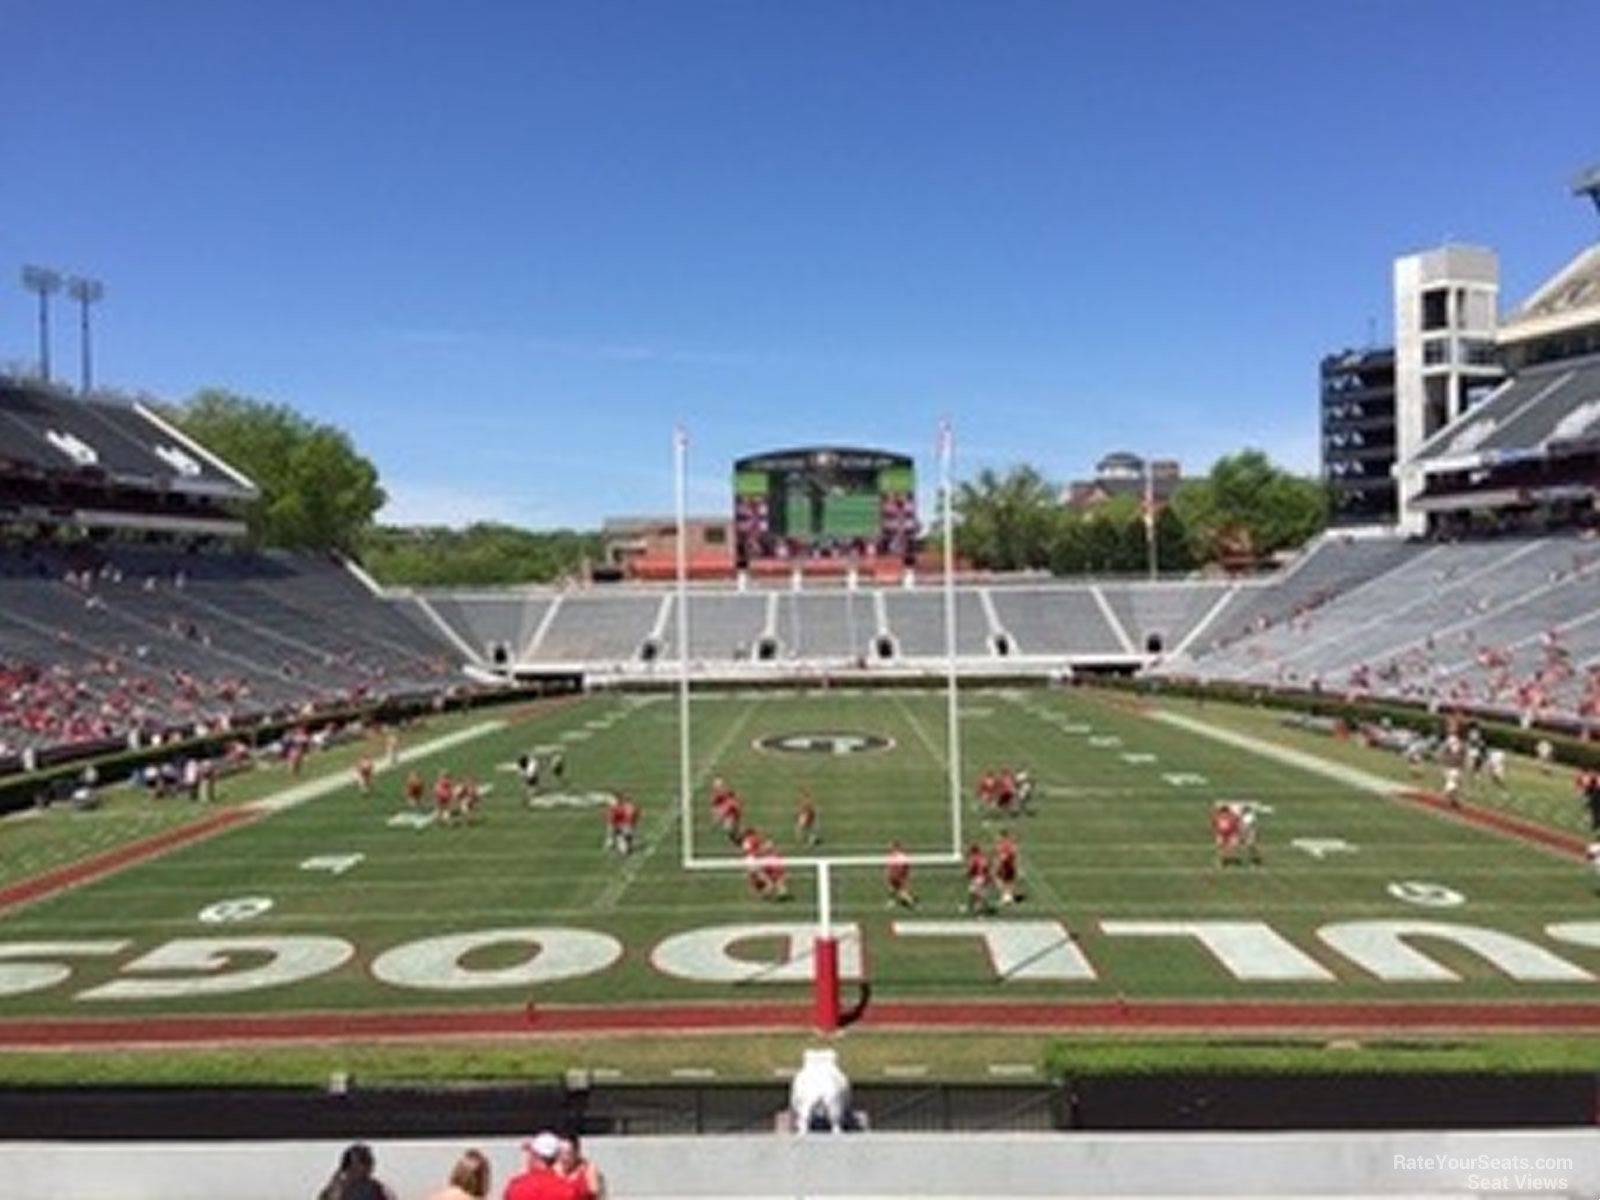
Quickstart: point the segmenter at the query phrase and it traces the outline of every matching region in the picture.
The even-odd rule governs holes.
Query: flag
[[[687,451],[688,444],[688,437],[686,429],[680,425],[674,427],[673,442],[675,451],[682,453]]]
[[[948,464],[953,454],[953,429],[949,419],[940,420],[938,432],[938,456],[941,462]]]

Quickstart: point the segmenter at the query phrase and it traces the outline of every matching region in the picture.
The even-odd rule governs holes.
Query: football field
[[[816,876],[792,865],[788,902],[753,896],[741,872],[685,870],[685,831],[676,799],[678,711],[674,698],[600,695],[531,716],[464,715],[407,733],[405,762],[360,795],[343,757],[324,755],[327,782],[296,783],[277,767],[228,784],[215,808],[123,794],[97,814],[56,811],[0,826],[6,853],[0,908],[0,1035],[49,1020],[148,1022],[182,1016],[433,1014],[468,1030],[475,1014],[530,1021],[565,1012],[721,1011],[807,1002]],[[961,866],[917,865],[914,909],[889,904],[880,867],[837,868],[833,901],[849,997],[870,981],[872,1008],[914,1025],[917,1004],[984,1024],[984,1005],[1036,1005],[1039,1024],[1064,1006],[1203,1006],[1225,1025],[1240,1001],[1312,1008],[1382,1009],[1403,1025],[1403,1007],[1482,1005],[1536,1027],[1544,1014],[1592,1008],[1600,962],[1600,905],[1574,844],[1582,843],[1569,781],[1515,761],[1508,793],[1477,783],[1477,811],[1538,821],[1562,836],[1542,845],[1516,826],[1451,814],[1413,798],[1398,758],[1286,730],[1262,713],[1062,691],[991,689],[962,693],[962,841],[992,845],[1004,825],[1021,843],[1023,900],[987,916],[966,915]],[[926,855],[958,844],[947,793],[946,697],[933,691],[697,694],[692,703],[693,801],[687,844],[696,857],[733,856],[706,803],[712,778],[721,776],[744,797],[747,821],[796,859],[796,798],[807,789],[819,804],[822,854],[882,855],[893,838]],[[491,785],[475,823],[445,825],[406,805],[401,782],[413,767],[431,779],[441,768]],[[1258,805],[1261,865],[1216,866],[1209,821],[1217,800]],[[133,861],[19,890],[48,869],[222,816],[203,836]],[[980,773],[1025,768],[1037,782],[1033,814],[997,820],[974,803]],[[642,804],[641,845],[627,858],[604,849],[606,800],[621,791]],[[514,761],[561,750],[567,769],[528,802]]]

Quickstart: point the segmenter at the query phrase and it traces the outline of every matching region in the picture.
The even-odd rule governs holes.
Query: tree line
[[[601,555],[599,534],[567,531],[535,532],[485,522],[460,530],[443,528],[399,529],[376,525],[376,518],[387,499],[375,464],[359,452],[345,431],[311,420],[289,408],[218,389],[205,389],[166,413],[183,431],[252,479],[261,493],[243,512],[250,541],[260,547],[345,554],[355,558],[381,583],[398,585],[478,586],[551,581],[574,573]]]
[[[953,501],[956,519],[955,544],[961,556],[978,568],[1000,571],[1046,570],[1059,575],[1144,573],[1150,550],[1143,502],[1139,496],[1114,496],[1083,512],[1062,504],[1062,488],[1026,464],[1002,473],[987,469],[957,486]],[[1184,481],[1156,515],[1153,526],[1157,562],[1162,573],[1188,571],[1213,563],[1234,567],[1258,563],[1278,551],[1299,546],[1325,528],[1328,512],[1326,489],[1316,480],[1297,476],[1277,466],[1260,450],[1247,450],[1220,458],[1206,476]]]

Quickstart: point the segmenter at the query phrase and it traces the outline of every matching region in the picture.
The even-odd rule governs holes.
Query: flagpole
[[[680,828],[683,862],[689,862],[693,855],[693,809],[691,791],[689,655],[689,618],[687,600],[687,556],[686,471],[688,438],[682,426],[674,430],[675,507],[676,511],[676,618],[678,653],[678,671]]]
[[[944,578],[944,609],[946,638],[948,775],[949,800],[955,852],[959,854],[963,847],[960,726],[956,658],[956,614],[954,578],[952,479],[953,431],[949,421],[943,421],[939,433],[939,456]]]

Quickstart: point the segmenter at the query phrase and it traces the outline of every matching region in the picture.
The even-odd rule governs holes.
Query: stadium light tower
[[[1578,175],[1572,185],[1572,195],[1577,196],[1587,196],[1595,206],[1597,213],[1600,213],[1600,165],[1590,167]]]
[[[49,297],[61,289],[63,279],[60,273],[50,268],[29,265],[22,267],[21,278],[24,287],[38,296],[39,369],[42,378],[47,384],[51,379],[50,334],[49,329]]]
[[[104,286],[100,281],[83,277],[73,277],[67,281],[66,287],[69,297],[78,303],[80,308],[80,390],[85,396],[91,391],[93,379],[93,366],[90,311],[92,305],[104,297]]]

